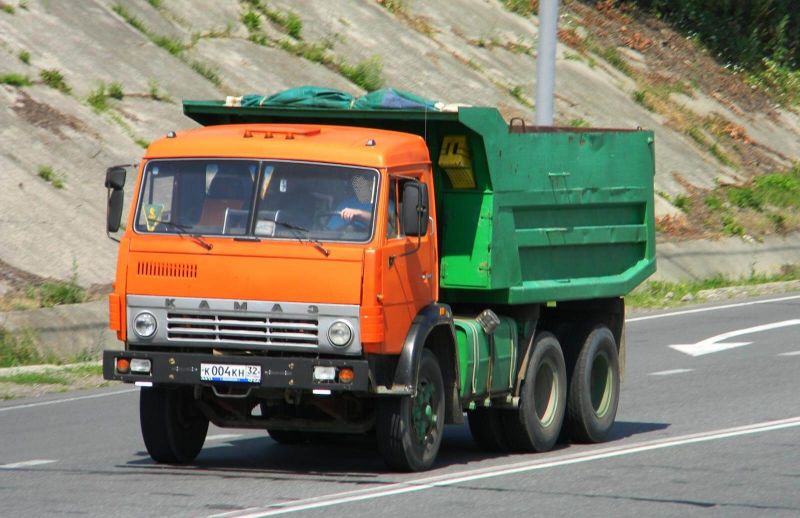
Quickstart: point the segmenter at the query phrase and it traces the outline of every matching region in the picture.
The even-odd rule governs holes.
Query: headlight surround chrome
[[[144,339],[152,338],[155,334],[157,329],[157,319],[152,313],[145,311],[136,314],[133,323],[133,329],[136,335]]]
[[[353,341],[354,332],[351,324],[344,320],[336,320],[329,326],[327,334],[331,345],[341,348],[347,347]]]

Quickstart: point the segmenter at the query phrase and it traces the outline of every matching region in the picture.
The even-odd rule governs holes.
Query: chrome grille
[[[167,338],[171,341],[182,341],[213,344],[220,343],[236,343],[257,344],[292,347],[313,348],[318,347],[318,336],[319,324],[318,319],[286,316],[262,316],[250,314],[240,315],[230,314],[167,312]]]

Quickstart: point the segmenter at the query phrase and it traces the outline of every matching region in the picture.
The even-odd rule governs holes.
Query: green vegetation
[[[247,27],[251,34],[251,40],[254,36],[254,33],[260,32],[261,22],[258,12],[263,14],[269,21],[283,29],[288,35],[297,40],[301,40],[303,24],[301,19],[294,11],[287,11],[285,14],[278,10],[270,8],[266,3],[259,0],[245,0],[245,4],[249,4],[249,9],[241,18],[242,23]],[[266,36],[262,34],[263,38],[254,37],[259,40],[266,41]]]
[[[171,54],[177,56],[181,54],[186,48],[180,41],[170,36],[156,35],[148,34],[148,35],[153,43],[165,50]]]
[[[153,7],[157,9],[161,7],[162,3],[161,0],[148,0],[148,3]]]
[[[23,87],[32,85],[31,79],[26,75],[14,73],[10,73],[8,74],[0,75],[0,84],[6,84],[12,86],[19,87]]]
[[[222,87],[222,82],[217,70],[213,67],[209,65],[203,63],[199,61],[191,61],[191,68],[196,72],[205,78],[213,84],[218,87]]]
[[[242,14],[241,21],[250,32],[255,32],[261,30],[261,18],[258,12],[250,10]]]
[[[39,166],[38,172],[38,176],[44,180],[52,184],[55,188],[59,189],[63,189],[65,185],[65,180],[64,176],[55,172],[51,166],[47,165]]]
[[[5,2],[0,2],[0,10],[8,14],[12,14],[12,16],[15,12],[15,8],[12,5],[4,3]]]
[[[658,16],[696,39],[708,48],[722,62],[749,71],[751,83],[762,88],[782,102],[795,105],[800,103],[800,12],[794,0],[722,0],[715,2],[702,0],[617,0],[618,4],[635,5]]]
[[[785,265],[780,274],[772,275],[754,274],[744,278],[734,279],[722,276],[715,276],[704,280],[685,282],[647,281],[625,297],[626,306],[630,308],[661,308],[674,306],[691,301],[696,303],[701,290],[740,286],[752,286],[772,282],[800,280],[800,265]]]
[[[1,327],[0,328],[0,368],[35,364],[40,363],[44,360],[36,347],[36,341],[34,333],[30,331],[19,333],[13,333]]]
[[[534,13],[534,4],[539,2],[534,2],[530,0],[500,0],[504,7],[508,10],[517,14],[524,16],[528,16]]]
[[[24,63],[26,64],[30,64],[30,60],[31,56],[29,52],[26,50],[21,50],[18,55],[19,60]]]
[[[517,85],[508,89],[509,94],[516,99],[522,104],[527,107],[532,108],[533,104],[524,94],[524,90],[521,85]]]
[[[575,118],[568,121],[567,125],[570,127],[576,128],[580,128],[589,127],[589,124],[585,119],[581,118]]]
[[[81,303],[87,299],[86,291],[81,286],[77,284],[77,275],[75,270],[69,280],[65,281],[57,280],[46,281],[39,285],[28,289],[28,296],[39,301],[39,307],[52,307],[57,305]]]
[[[124,95],[121,83],[117,82],[112,82],[108,87],[108,96],[114,99],[119,100],[123,99]]]
[[[353,66],[343,63],[339,65],[341,74],[352,82],[368,92],[380,89],[384,83],[382,76],[383,65],[380,56],[376,55],[368,59],[364,60]]]
[[[66,82],[62,73],[56,69],[45,69],[40,71],[40,78],[43,82],[45,84],[50,87],[58,90],[65,94],[71,94],[71,87]]]
[[[49,371],[44,371],[42,372],[32,372],[12,374],[13,375],[0,376],[0,383],[9,383],[29,385],[51,384],[66,385],[70,384],[70,380],[66,377],[60,374]]]
[[[102,112],[107,110],[109,106],[108,103],[108,95],[105,84],[101,82],[96,89],[91,91],[87,98],[87,103],[93,108],[95,112]]]
[[[130,25],[140,32],[146,35],[150,35],[147,29],[141,21],[130,13],[122,5],[117,3],[112,6],[112,11],[119,15],[122,18]]]

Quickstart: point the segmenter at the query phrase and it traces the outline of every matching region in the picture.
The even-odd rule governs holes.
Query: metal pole
[[[539,32],[537,70],[535,116],[536,125],[545,126],[553,126],[554,85],[555,81],[555,64],[558,20],[559,0],[539,0]]]

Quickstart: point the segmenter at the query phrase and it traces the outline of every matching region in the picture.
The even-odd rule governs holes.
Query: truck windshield
[[[372,169],[301,162],[223,159],[189,159],[185,160],[153,160],[146,165],[135,226],[137,233],[243,236],[262,238],[365,242],[372,236],[378,187],[378,173]]]

